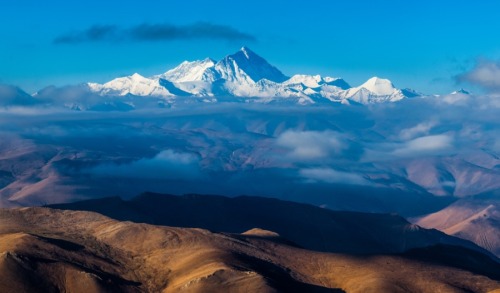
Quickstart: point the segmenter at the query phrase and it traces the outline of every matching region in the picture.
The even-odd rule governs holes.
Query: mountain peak
[[[453,92],[451,94],[455,95],[458,94],[470,95],[470,92],[462,88],[461,89]]]
[[[324,80],[327,85],[335,86],[340,88],[344,90],[351,88],[351,87],[345,80],[341,78],[329,77],[324,77]]]
[[[215,62],[212,58],[206,58],[202,60],[192,61],[185,61],[176,67],[170,70],[159,76],[160,78],[168,80],[174,82],[185,82],[206,80],[210,80],[212,81],[216,79],[213,73],[209,70],[215,66]]]
[[[146,78],[138,73],[135,73],[131,75],[130,78],[134,79],[135,80],[139,80],[144,79]]]
[[[365,84],[388,84],[392,85],[392,82],[388,79],[381,78],[377,76],[373,76],[375,77],[372,77],[365,82]]]
[[[237,80],[241,78],[241,73],[243,73],[249,77],[253,82],[257,82],[262,79],[266,79],[275,82],[282,82],[288,79],[280,70],[270,64],[263,58],[252,51],[247,47],[243,47],[237,52],[227,56],[216,64],[217,69],[221,74],[223,78],[232,81],[238,76]]]
[[[365,83],[361,85],[361,88],[364,88],[378,95],[389,95],[394,93],[395,89],[394,85],[393,84],[390,80],[381,78],[375,76],[366,81]]]
[[[243,47],[242,46],[240,50],[247,58],[248,59],[249,59],[251,54],[256,54],[252,52],[248,47],[244,46]]]
[[[242,46],[239,51],[235,52],[235,53],[228,56],[228,57],[230,56],[234,57],[237,56],[242,57],[248,60],[255,58],[256,59],[264,59],[258,55],[247,47],[246,46]]]
[[[209,57],[208,57],[204,59],[200,62],[207,63],[211,63],[215,64],[216,62],[215,60]]]

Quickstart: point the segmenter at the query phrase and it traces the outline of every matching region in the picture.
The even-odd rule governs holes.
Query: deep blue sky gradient
[[[289,75],[297,73],[318,74],[343,77],[354,86],[375,75],[391,79],[399,87],[409,87],[428,93],[446,93],[459,87],[453,77],[470,68],[477,58],[500,59],[500,1],[462,1],[436,0],[408,1],[401,0],[369,1],[354,0],[350,1],[285,1],[281,0],[223,1],[180,0],[106,1],[17,0],[0,2],[0,83],[15,84],[28,91],[35,91],[47,85],[64,85],[89,81],[104,82],[112,78],[137,72],[147,76],[163,72],[183,61],[210,57],[218,59],[237,50],[244,44]],[[54,39],[69,32],[82,31],[94,25],[112,25],[125,29],[142,24],[169,24],[179,26],[194,24],[198,22],[229,26],[238,31],[255,36],[256,41],[198,39],[159,41],[86,42],[74,44],[54,44]]]

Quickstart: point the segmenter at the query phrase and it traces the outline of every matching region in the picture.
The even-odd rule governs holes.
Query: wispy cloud
[[[165,41],[182,40],[203,39],[229,41],[256,41],[256,37],[250,34],[242,32],[230,26],[214,24],[206,22],[200,22],[192,24],[180,26],[171,24],[141,24],[128,28],[124,28],[113,25],[95,25],[85,30],[69,32],[56,37],[53,41],[56,44],[74,44],[90,42],[111,42],[134,41],[144,42],[147,41]]]
[[[346,172],[335,170],[331,168],[306,168],[299,171],[300,175],[311,183],[316,183],[316,182],[344,184],[353,185],[370,185],[371,183],[364,178],[358,174]]]
[[[422,122],[412,127],[406,128],[400,131],[399,137],[404,140],[408,140],[423,134],[424,135],[428,134],[429,132],[433,127],[437,125],[438,124],[434,121],[425,121],[427,122]]]
[[[116,41],[120,39],[118,27],[109,25],[95,25],[85,30],[66,33],[55,38],[53,41],[56,44],[69,44],[87,42],[92,42],[109,41],[111,40]]]
[[[453,148],[453,137],[449,135],[442,134],[440,135],[432,135],[420,137],[411,140],[405,143],[395,150],[393,151],[393,155],[400,157],[408,157],[422,155],[434,155],[439,154],[443,152],[448,151]]]
[[[286,131],[279,136],[276,141],[278,146],[286,148],[290,150],[288,157],[294,161],[305,162],[309,161],[324,160],[336,155],[338,155],[347,147],[342,140],[341,134],[331,131],[317,132],[319,131]]]
[[[369,146],[365,151],[363,161],[368,162],[377,162],[389,160],[395,160],[403,158],[414,158],[427,157],[453,153],[454,145],[455,141],[453,135],[449,134],[439,134],[435,135],[428,135],[415,138],[401,142],[380,142]]]
[[[154,179],[191,179],[199,177],[200,173],[198,165],[198,159],[194,154],[177,152],[170,150],[166,150],[161,152],[153,158],[149,159],[145,158],[139,160],[128,164],[105,164],[92,169],[91,173],[103,176],[115,176],[127,178]]]
[[[457,77],[458,82],[466,82],[471,84],[476,85],[490,92],[494,92],[496,93],[500,92],[500,61],[496,61],[483,59],[476,62],[475,66],[469,71],[462,74]]]

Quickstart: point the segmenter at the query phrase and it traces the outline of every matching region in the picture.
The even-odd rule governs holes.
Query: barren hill
[[[200,229],[178,228],[116,221],[96,213],[77,211],[64,211],[45,208],[0,209],[0,292],[7,292],[438,292],[490,292],[500,288],[500,265],[482,254],[463,248],[448,246],[438,246],[415,250],[405,254],[395,255],[372,254],[363,256],[343,253],[330,253],[314,252],[283,243],[275,233],[256,229],[244,234],[231,234],[215,233]]]
[[[438,229],[450,235],[469,240],[479,245],[500,256],[500,201],[498,198],[499,194],[497,193],[485,198],[479,198],[475,197],[462,199],[439,211],[413,220],[419,225],[426,228],[433,228]]]

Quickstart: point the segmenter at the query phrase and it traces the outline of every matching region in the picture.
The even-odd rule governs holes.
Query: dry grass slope
[[[492,292],[500,287],[499,277],[482,275],[470,270],[457,268],[446,264],[426,260],[426,251],[410,255],[381,255],[361,256],[347,254],[316,252],[288,245],[276,233],[256,229],[244,234],[214,233],[200,229],[178,228],[116,221],[93,212],[63,211],[44,208],[0,209],[0,292],[345,292]],[[500,268],[498,264],[488,264],[493,270]]]

